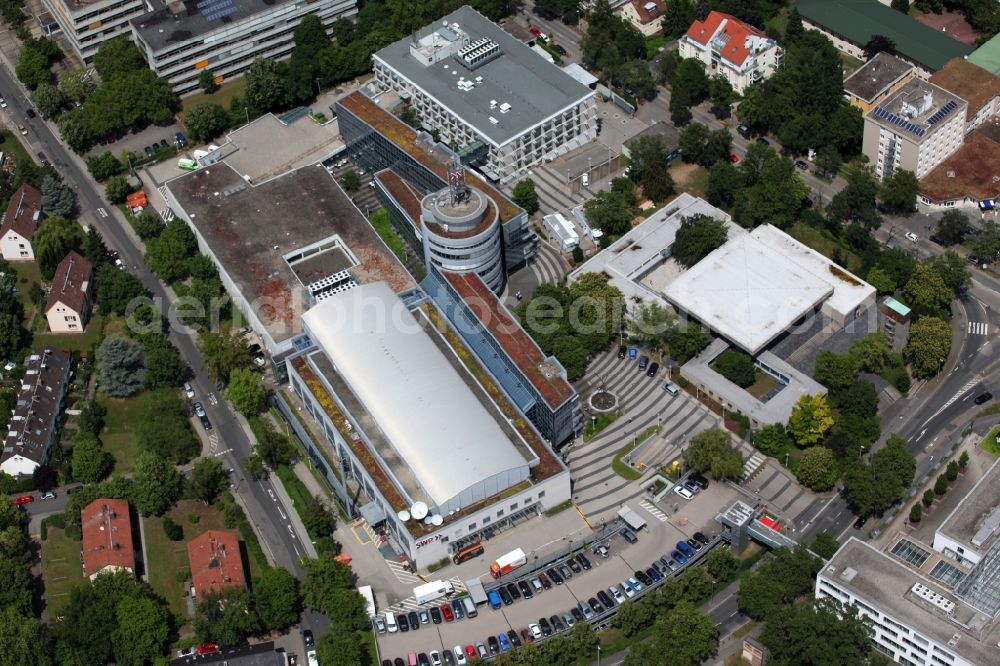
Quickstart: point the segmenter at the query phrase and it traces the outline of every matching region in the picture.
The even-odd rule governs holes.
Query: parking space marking
[[[218,400],[214,393],[210,393],[208,396],[208,400],[210,404],[214,406],[218,404]]]
[[[665,522],[669,520],[669,516],[657,507],[646,500],[643,499],[638,502],[639,505],[650,513],[661,522]]]
[[[102,218],[107,218],[109,214],[108,213],[105,208],[102,207],[97,209],[97,211]]]

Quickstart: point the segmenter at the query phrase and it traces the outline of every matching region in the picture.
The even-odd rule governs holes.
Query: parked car
[[[505,633],[500,633],[497,637],[500,647],[501,651],[509,651],[512,647],[510,642],[508,638]]]
[[[627,351],[625,346],[620,346],[618,352],[618,359],[623,359],[626,357]]]
[[[592,608],[584,601],[578,602],[579,608],[583,614],[586,620],[591,620],[594,616],[594,612]]]
[[[218,647],[217,644],[210,642],[199,644],[197,648],[197,653],[200,655],[212,654],[218,651]]]
[[[192,386],[189,382],[185,382],[183,386],[185,394],[188,399],[193,399],[195,395],[194,390]]]
[[[676,562],[670,557],[665,556],[661,558],[661,562],[662,562],[666,565],[670,572],[676,572],[679,568]]]
[[[577,553],[576,558],[583,570],[590,570],[592,567],[592,565],[588,558],[582,553]]]
[[[36,117],[36,112],[30,107],[26,109],[26,114],[29,119],[32,119]]]
[[[690,559],[694,556],[694,551],[685,541],[681,540],[676,543],[676,548],[687,557]]]
[[[553,630],[556,633],[564,631],[566,627],[558,615],[552,615],[549,620]]]
[[[608,593],[603,590],[599,590],[597,594],[597,598],[605,609],[613,607],[615,604],[612,598]]]
[[[526,580],[522,580],[517,583],[518,590],[520,590],[521,594],[525,599],[531,599],[534,595],[531,586]]]
[[[583,614],[577,606],[573,606],[570,610],[570,614],[574,619],[574,621],[578,623],[580,622],[584,622],[585,618]]]
[[[626,582],[631,588],[635,592],[641,591],[645,586],[639,582],[635,577],[629,577]]]
[[[701,532],[697,532],[692,536],[700,543],[707,546],[710,542],[710,539],[705,535]]]
[[[728,151],[728,158],[732,164],[737,164],[741,161],[738,155],[731,151]]]
[[[625,602],[625,598],[620,589],[616,586],[609,587],[609,591],[616,604],[620,605]]]
[[[575,626],[576,622],[573,616],[570,612],[563,613],[562,619],[567,628],[571,630]]]
[[[596,597],[592,597],[588,599],[588,604],[595,614],[599,614],[603,612],[604,607]]]
[[[567,52],[565,48],[560,45],[554,45],[553,47],[559,54],[563,56],[567,55]]]
[[[637,543],[638,539],[634,532],[629,529],[623,529],[621,533],[622,536],[628,543],[633,544]]]
[[[203,428],[206,432],[212,430],[212,425],[210,421],[207,416],[203,415],[199,417],[201,424]]]
[[[49,161],[47,157],[44,152],[37,152],[37,156],[41,165],[45,166],[49,165]]]
[[[653,362],[655,363],[651,363],[646,373],[648,377],[653,378],[657,374],[659,367],[659,363]]]
[[[912,242],[916,242],[918,241],[918,237],[915,233],[911,232],[907,232],[904,234],[905,238],[906,238]]]
[[[662,576],[655,567],[651,566],[644,572],[651,582],[658,582],[662,580]]]
[[[570,568],[574,574],[579,574],[582,572],[582,568],[580,565],[575,559],[571,557],[565,562]]]
[[[7,104],[6,100],[2,97],[0,97],[0,108],[7,108]]]
[[[195,401],[192,406],[195,414],[200,417],[205,415],[205,411],[203,405],[199,401]]]
[[[505,587],[501,587],[496,590],[500,597],[504,605],[510,605],[514,602],[513,598]]]
[[[552,628],[547,619],[543,617],[539,619],[537,625],[541,631],[542,635],[547,637],[552,634]]]
[[[687,561],[687,557],[677,550],[673,550],[671,554],[672,559],[679,563],[680,565],[684,565]]]
[[[508,639],[514,648],[518,648],[522,646],[522,642],[517,632],[513,630],[508,630],[507,635]]]
[[[439,607],[432,607],[429,612],[430,613],[431,621],[435,624],[441,624],[443,620]]]
[[[177,132],[175,135],[175,140],[179,145],[179,146],[183,148],[187,145],[187,139],[183,132]]]
[[[529,644],[534,642],[535,638],[531,631],[527,627],[520,630],[521,639],[524,644]],[[536,626],[535,624],[531,626]]]
[[[559,572],[562,576],[564,580],[568,580],[572,578],[573,574],[569,566],[564,564],[559,567]]]
[[[688,480],[694,483],[702,490],[704,490],[708,488],[710,484],[708,480],[705,476],[698,472],[694,472],[689,475]]]
[[[634,578],[638,580],[643,586],[648,586],[652,584],[652,580],[644,571],[636,570],[634,573]]]
[[[444,621],[447,622],[451,622],[455,620],[455,615],[453,612],[451,604],[446,603],[440,607],[440,611]]]
[[[550,589],[552,584],[545,572],[540,572],[535,578],[541,583],[542,587],[546,590]]]
[[[685,480],[682,485],[693,494],[697,494],[701,489],[697,484],[690,480]]]
[[[686,500],[691,500],[695,495],[688,489],[682,485],[677,485],[674,489],[675,494],[679,495],[681,497]]]
[[[981,405],[989,401],[993,397],[991,393],[987,391],[975,397],[974,402],[977,405]]]
[[[407,615],[408,620],[410,625],[413,630],[418,630],[420,626],[420,621],[416,612],[411,610]]]
[[[535,640],[536,639],[540,638],[544,635],[544,631],[541,628],[541,622],[534,624],[529,624],[528,629]],[[544,621],[544,618],[541,619]]]
[[[375,628],[378,634],[386,634],[386,625],[384,619],[380,614],[375,617]]]
[[[489,604],[493,610],[499,610],[502,605],[502,600],[497,590],[490,590],[487,594]]]
[[[517,600],[521,598],[521,595],[517,585],[514,583],[510,583],[505,586],[506,590],[513,600]]]
[[[480,658],[485,658],[490,654],[487,650],[485,645],[481,642],[476,644],[476,650]]]
[[[631,598],[635,596],[636,592],[635,588],[633,588],[628,580],[624,580],[620,585],[621,588],[627,598]]]
[[[799,169],[804,171],[808,171],[809,166],[808,165],[805,161],[801,160],[796,160],[794,164],[795,164],[795,167]]]
[[[546,572],[548,576],[555,585],[560,585],[563,583],[563,579],[555,567],[553,567]]]
[[[151,146],[147,146],[145,147],[144,148],[144,152],[147,158],[148,157],[152,157],[154,153],[153,147]]]
[[[399,631],[404,633],[409,631],[409,624],[408,619],[406,614],[400,613],[396,618],[397,623]]]

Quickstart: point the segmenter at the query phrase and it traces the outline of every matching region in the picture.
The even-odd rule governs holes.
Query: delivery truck
[[[414,588],[414,592],[415,602],[420,605],[433,601],[454,592],[453,584],[450,582],[438,580],[421,585]]]
[[[522,549],[518,548],[502,556],[490,565],[490,572],[493,578],[499,578],[513,570],[526,564],[526,556]]]

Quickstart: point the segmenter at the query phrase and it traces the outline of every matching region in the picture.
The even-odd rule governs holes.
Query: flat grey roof
[[[870,102],[913,68],[910,63],[888,53],[880,52],[846,79],[844,83],[844,90],[849,93],[863,100]]]
[[[823,578],[829,579],[833,584],[850,592],[877,609],[975,664],[991,664],[997,661],[998,650],[995,646],[1000,637],[1000,625],[988,623],[985,615],[974,610],[935,582],[921,575],[898,560],[859,540],[852,536],[819,573],[817,588]],[[945,613],[918,597],[910,589],[918,582],[949,600],[956,602],[953,618],[967,626],[986,627],[980,639],[949,618]]]
[[[233,24],[252,17],[260,13],[274,13],[279,6],[286,4],[293,4],[298,0],[213,0],[207,3],[202,0],[184,0],[175,4],[174,8],[165,3],[156,3],[162,4],[161,8],[132,20],[131,24],[142,40],[155,50],[182,43],[213,31],[225,29]],[[197,7],[201,3],[203,8]]]
[[[303,167],[255,186],[248,183],[224,161],[170,180],[166,186],[182,208],[178,213],[187,218],[207,244],[214,258],[251,305],[275,342],[284,341],[302,330],[299,318],[307,305],[301,283],[284,257],[320,241],[337,237],[356,260],[349,270],[357,282],[388,281],[396,291],[404,291],[417,285],[328,172],[319,165]],[[335,262],[326,267],[333,270]]]
[[[628,300],[655,301],[664,304],[662,296],[638,282],[644,274],[666,260],[667,252],[672,245],[683,218],[698,215],[702,215],[730,222],[730,216],[723,211],[688,193],[684,192],[667,205],[633,228],[611,245],[574,270],[570,275],[570,282],[587,273],[603,273],[610,278],[609,283],[621,290]],[[745,233],[741,228],[728,224],[730,235]]]
[[[715,371],[710,365],[719,355],[731,347],[726,341],[716,338],[706,349],[681,367],[681,373],[687,380],[710,391],[759,424],[787,423],[797,401],[804,395],[824,395],[828,392],[825,387],[767,350],[755,358],[758,362],[783,376],[788,382],[765,402],[761,400]]]
[[[411,82],[494,144],[502,145],[539,123],[595,94],[560,68],[546,61],[529,47],[503,30],[471,7],[463,6],[435,23],[418,30],[414,36],[405,38],[378,51],[373,57]],[[498,44],[503,54],[471,71],[448,53],[453,43],[463,41],[463,36],[461,32],[473,42],[485,37]],[[438,49],[448,54],[435,56],[433,64],[426,66],[411,55],[411,46],[415,40],[425,40],[428,49]],[[462,77],[475,81],[479,76],[483,79],[470,90],[464,92],[456,85]],[[512,107],[503,114],[499,106],[506,103]],[[490,109],[491,99],[496,102],[498,108]]]
[[[960,542],[982,555],[988,550],[1000,531],[1000,459],[993,464],[953,510],[941,523],[937,531]],[[974,546],[973,541],[978,535],[980,546]]]
[[[936,85],[918,78],[913,78],[873,108],[866,114],[866,118],[918,144],[928,140],[930,136],[959,113],[965,119],[968,105],[965,100]]]
[[[495,482],[500,486],[477,499],[482,499],[528,478],[528,461],[471,391],[404,304],[386,284],[377,282],[331,296],[306,312],[303,319],[317,345],[323,350],[335,370],[346,382],[435,505],[443,506],[479,485]]]

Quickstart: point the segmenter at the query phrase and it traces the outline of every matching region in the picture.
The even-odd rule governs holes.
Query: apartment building
[[[0,224],[0,254],[6,261],[33,261],[35,257],[33,251],[32,240],[43,219],[40,191],[28,184],[24,184],[12,194],[7,208]]]
[[[709,77],[721,75],[728,81],[736,92],[742,94],[749,86],[767,79],[776,71],[782,60],[783,50],[776,41],[768,37],[761,31],[723,12],[711,11],[704,21],[695,20],[678,43],[678,53],[682,59],[695,58],[704,64]]]
[[[90,317],[93,268],[92,263],[75,251],[71,251],[59,264],[55,273],[45,312],[50,331],[54,333],[84,333]]]
[[[131,33],[130,21],[146,13],[151,9],[146,0],[42,0],[43,5],[57,22],[72,49],[85,63],[90,61],[102,43],[119,35]]]
[[[507,183],[531,167],[577,148],[596,138],[596,94],[469,6],[463,6],[437,22],[377,52],[373,57],[375,80],[383,90],[393,90],[413,108],[424,128],[437,131],[443,143],[456,147],[464,164],[473,165],[494,182]]]
[[[629,0],[615,11],[636,30],[648,38],[662,33],[661,23],[666,7],[665,0]]]
[[[168,80],[179,95],[197,91],[199,74],[208,68],[219,81],[235,77],[243,73],[256,58],[279,59],[288,55],[294,46],[293,33],[304,15],[315,14],[328,29],[335,20],[353,17],[357,12],[357,0],[317,0],[310,2],[295,0],[174,0],[131,20],[133,37],[145,55],[151,69],[159,76]]]
[[[863,151],[869,158],[878,178],[885,179],[898,169],[913,171],[918,179],[922,178],[950,155],[961,147],[965,134],[967,102],[944,89],[926,81],[916,78],[904,85],[867,113],[864,118]]]
[[[966,126],[966,133],[971,132],[996,116],[1000,115],[1000,77],[962,58],[957,58],[948,62],[944,67],[929,78],[930,82],[967,101]]]
[[[883,101],[915,76],[915,69],[909,62],[881,51],[850,75],[844,82],[844,95],[849,104],[858,108],[864,114]]]

